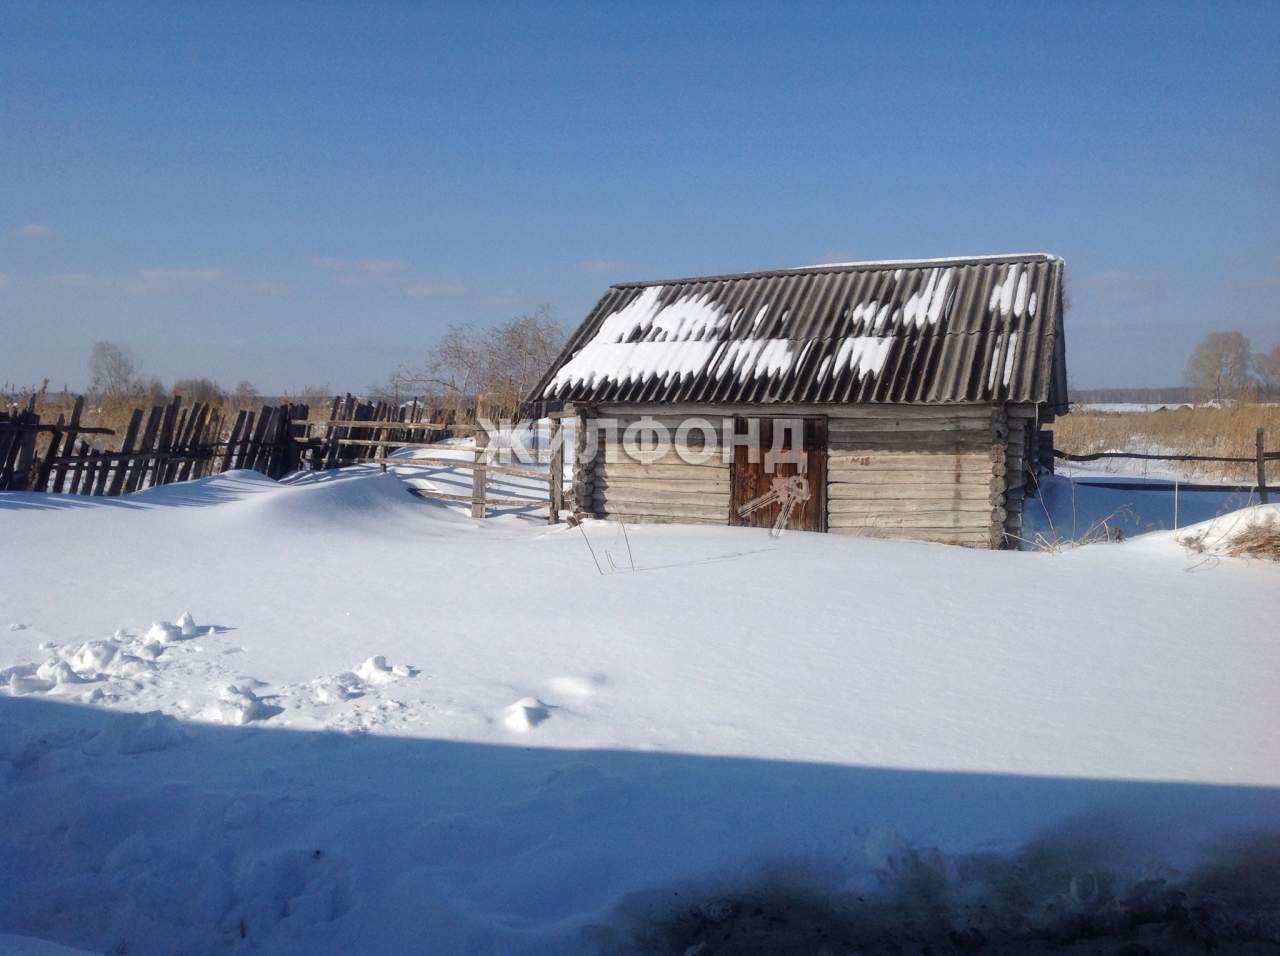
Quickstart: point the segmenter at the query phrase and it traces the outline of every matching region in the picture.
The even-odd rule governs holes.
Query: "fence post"
[[[1269,499],[1266,482],[1265,461],[1265,435],[1263,427],[1256,430],[1256,457],[1257,481],[1261,504],[1267,504]]]
[[[564,460],[562,422],[558,413],[550,418],[549,443],[551,453],[549,467],[549,524],[559,523],[559,513],[563,506],[563,464]],[[534,434],[537,434],[538,422],[534,420]]]
[[[486,480],[487,470],[482,466],[485,456],[485,450],[488,445],[488,433],[477,423],[475,437],[475,460],[476,466],[473,470],[472,484],[471,517],[475,519],[484,519],[486,515]]]

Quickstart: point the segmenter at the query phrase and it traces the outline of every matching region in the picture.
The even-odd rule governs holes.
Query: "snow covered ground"
[[[783,880],[861,899],[904,893],[924,872],[951,897],[963,897],[978,860],[1006,860],[1025,881],[1023,908],[1087,910],[1116,889],[1191,871],[1235,846],[1249,860],[1280,831],[1279,567],[1268,563],[1191,554],[1166,532],[1054,554],[985,552],[923,544],[725,528],[667,526],[552,528],[518,512],[472,523],[460,507],[411,497],[401,476],[358,467],[279,484],[244,471],[114,499],[0,493],[0,874],[0,951],[24,951],[20,936],[106,953],[620,952],[687,904]],[[461,481],[447,471],[415,481]]]

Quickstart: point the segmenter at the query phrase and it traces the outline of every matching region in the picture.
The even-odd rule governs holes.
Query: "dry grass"
[[[85,402],[80,421],[82,427],[102,427],[114,429],[115,435],[86,435],[82,438],[94,447],[117,449],[135,409],[149,410],[154,404],[163,404],[171,399],[170,394],[154,398],[148,395],[107,396]],[[76,395],[61,392],[37,391],[35,410],[43,423],[55,423],[61,414],[66,421],[70,419]],[[258,403],[243,404],[228,396],[216,404],[221,409],[225,432],[241,407],[260,407]],[[0,407],[25,408],[32,392],[0,395]],[[37,454],[43,455],[48,447],[49,435],[41,435],[37,442]],[[191,403],[184,400],[184,407]]]
[[[1280,561],[1280,521],[1269,520],[1255,523],[1234,536],[1227,547],[1225,553],[1232,556],[1243,556],[1268,559],[1274,561]]]
[[[1074,454],[1089,454],[1106,451],[1164,452],[1254,459],[1256,429],[1265,428],[1267,451],[1280,451],[1280,406],[1249,403],[1225,408],[1200,407],[1138,413],[1076,411],[1057,420],[1053,427],[1055,447]],[[1249,482],[1257,478],[1254,464],[1204,463],[1187,462],[1176,464],[1189,477],[1218,477]],[[1272,462],[1268,474],[1270,480],[1280,484],[1280,465]]]
[[[1273,513],[1261,518],[1256,518],[1238,530],[1240,519],[1229,516],[1222,520],[1234,519],[1222,527],[1222,522],[1214,522],[1205,530],[1198,533],[1185,535],[1179,539],[1180,543],[1193,553],[1211,557],[1217,555],[1258,558],[1280,562],[1280,522]]]

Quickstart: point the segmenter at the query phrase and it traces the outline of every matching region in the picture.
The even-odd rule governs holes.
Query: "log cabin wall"
[[[676,414],[661,405],[644,410],[600,410],[599,417],[617,422],[616,439],[596,425],[597,439],[594,458],[581,461],[585,485],[581,497],[582,510],[601,518],[617,517],[633,522],[727,524],[730,504],[730,465],[725,462],[719,438],[723,411],[702,409],[686,415]],[[626,427],[646,417],[658,421],[673,434],[689,417],[704,417],[713,425],[714,438],[695,431],[690,439],[710,437],[709,442],[690,442],[702,446],[705,463],[686,463],[672,447],[662,457],[643,462],[636,461],[622,451],[621,444]],[[585,441],[586,430],[579,425]]]
[[[601,437],[592,460],[582,458],[591,418],[584,418],[579,425],[579,460],[583,477],[575,486],[575,507],[600,518],[617,517],[636,522],[728,523],[732,472],[718,444],[706,449],[712,453],[704,464],[685,463],[673,449],[651,464],[632,461],[619,447],[625,427],[646,417],[659,421],[672,432],[689,417],[703,417],[719,430],[723,420],[737,415],[782,418],[826,417],[828,424],[827,526],[834,533],[932,541],[989,548],[1003,546],[1008,529],[1021,530],[1021,474],[1025,437],[1011,441],[1007,408],[988,404],[914,405],[731,405],[667,404],[601,406],[590,415],[617,422],[617,442]],[[1013,475],[1018,516],[1011,526],[1005,498],[1011,483],[1007,475]],[[1015,417],[1014,431],[1024,429],[1025,416]]]
[[[980,403],[939,406],[876,405],[833,409],[829,422],[828,483],[828,525],[831,532],[875,537],[902,538],[981,547],[1000,547],[1003,539],[1005,477],[1004,432],[997,408]]]

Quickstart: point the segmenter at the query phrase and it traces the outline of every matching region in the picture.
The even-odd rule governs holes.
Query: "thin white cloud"
[[[148,267],[129,273],[119,274],[80,272],[68,272],[45,275],[41,280],[44,284],[65,288],[89,288],[117,290],[132,293],[156,293],[222,285],[245,288],[265,294],[274,294],[284,290],[282,285],[260,277],[231,275],[216,267]]]
[[[206,267],[204,268],[147,268],[138,271],[135,281],[146,288],[164,289],[193,284],[207,284],[220,282],[226,277],[220,269]]]
[[[6,273],[0,273],[0,290],[4,290],[8,288],[12,285],[12,278]]]
[[[600,258],[580,261],[574,265],[578,271],[596,274],[610,274],[623,272],[631,268],[631,264],[625,261]]]
[[[400,274],[404,271],[404,263],[398,260],[380,259],[368,259],[357,262],[356,269],[365,274],[375,276],[388,276]]]
[[[454,279],[450,280],[412,280],[403,287],[406,295],[417,298],[423,297],[460,295],[465,294],[467,290],[464,284],[459,280]]]
[[[17,238],[49,238],[53,236],[53,230],[47,225],[39,223],[28,223],[15,228],[11,231],[10,236]]]
[[[342,287],[355,289],[368,288],[396,291],[413,298],[437,296],[462,295],[468,291],[462,280],[445,278],[426,278],[413,275],[402,260],[375,258],[358,260],[354,262],[326,256],[311,258],[313,266],[334,274],[334,281]]]

